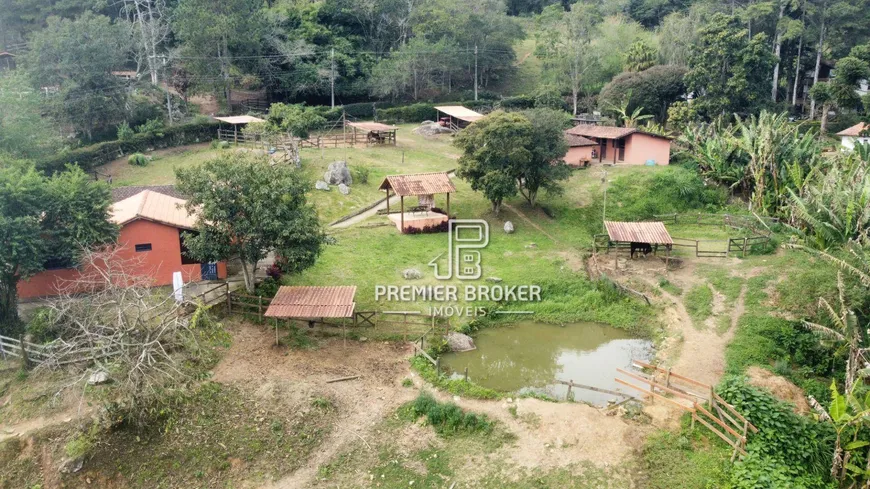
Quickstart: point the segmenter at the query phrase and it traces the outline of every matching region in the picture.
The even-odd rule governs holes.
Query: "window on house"
[[[43,267],[46,270],[58,270],[63,269],[74,268],[75,264],[69,257],[53,257],[48,259],[44,262]]]
[[[138,252],[144,252],[151,251],[152,249],[152,244],[150,243],[146,243],[142,244],[136,244],[135,247],[135,251]]]
[[[185,243],[185,235],[187,234],[194,235],[194,232],[190,231],[179,230],[180,251],[181,257],[181,262],[183,265],[198,264],[199,262],[193,259],[188,256],[188,249]]]

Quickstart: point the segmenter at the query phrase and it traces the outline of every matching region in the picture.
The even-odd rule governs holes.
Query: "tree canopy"
[[[245,153],[223,154],[199,166],[188,168],[179,168],[176,172],[178,189],[188,196],[187,209],[197,216],[196,233],[188,233],[184,239],[191,257],[203,262],[240,258],[248,292],[254,292],[254,273],[258,262],[272,252],[276,254],[278,261],[287,272],[299,272],[313,265],[320,253],[324,238],[315,210],[306,200],[307,183],[299,172],[293,171],[284,166],[270,165],[268,157]]]

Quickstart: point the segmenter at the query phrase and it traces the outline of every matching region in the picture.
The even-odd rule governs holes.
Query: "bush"
[[[128,157],[128,163],[131,165],[143,167],[149,163],[149,157],[146,156],[140,153],[134,153]]]
[[[267,298],[271,298],[275,296],[280,286],[279,280],[270,276],[255,286],[255,295]]]
[[[520,96],[507,97],[501,100],[498,104],[499,108],[507,111],[531,109],[535,107],[535,98],[527,95],[518,95]]]
[[[494,424],[484,415],[480,415],[473,413],[467,413],[454,403],[440,403],[428,393],[421,393],[415,400],[403,407],[402,411],[411,419],[416,419],[422,416],[426,417],[429,424],[440,434],[445,435],[481,433],[491,433]]]
[[[135,134],[129,141],[109,141],[56,154],[37,162],[37,167],[43,172],[48,174],[60,171],[64,171],[67,164],[75,164],[87,171],[93,168],[110,162],[120,155],[148,151],[154,149],[172,147],[212,140],[220,123],[209,121],[174,126],[163,129],[160,134],[148,133]]]
[[[352,175],[354,182],[362,184],[367,184],[371,170],[370,166],[362,165],[356,165],[351,167]]]
[[[126,121],[117,126],[117,141],[130,141],[136,133],[133,130]]]
[[[160,119],[156,118],[147,120],[144,124],[140,125],[136,128],[136,132],[140,134],[151,134],[159,136],[163,136],[164,122]]]
[[[378,111],[378,118],[381,122],[390,123],[418,123],[427,120],[435,120],[437,115],[434,105],[429,103],[418,103],[413,105],[384,109]]]
[[[53,321],[50,315],[50,310],[47,308],[39,308],[26,325],[25,334],[29,337],[29,341],[40,344],[47,343],[59,337],[60,333],[60,329],[55,321]]]

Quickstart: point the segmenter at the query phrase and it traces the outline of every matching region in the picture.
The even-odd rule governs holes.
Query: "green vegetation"
[[[494,390],[482,387],[477,385],[472,382],[467,382],[461,379],[452,379],[436,371],[434,366],[426,359],[421,356],[416,356],[411,358],[411,365],[420,375],[423,379],[434,387],[445,391],[455,395],[479,399],[498,399],[502,397],[502,394]]]
[[[713,293],[709,287],[705,284],[700,284],[691,288],[687,293],[685,297],[685,302],[686,310],[693,320],[694,324],[696,328],[703,328],[703,322],[712,314],[713,300]]]
[[[413,401],[400,408],[400,415],[411,421],[415,421],[421,417],[425,417],[428,424],[434,428],[437,433],[445,436],[474,434],[478,433],[487,434],[493,431],[493,423],[484,415],[478,415],[474,413],[465,412],[455,404],[438,402],[431,394],[423,392]]]
[[[710,487],[725,487],[728,482],[728,459],[731,451],[723,444],[709,441],[699,436],[699,432],[692,433],[685,427],[676,432],[662,431],[654,433],[647,439],[642,451],[642,467],[645,479],[643,486],[652,489],[668,489],[676,487],[688,489],[706,489]]]

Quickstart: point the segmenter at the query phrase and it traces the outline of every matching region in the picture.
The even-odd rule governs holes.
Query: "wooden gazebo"
[[[352,129],[352,144],[356,144],[358,140],[357,132],[364,134],[364,140],[367,144],[390,145],[396,145],[396,134],[399,127],[376,122],[353,122],[347,121],[346,126]],[[360,136],[360,141],[363,141],[363,136]]]
[[[394,221],[401,232],[405,232],[407,220],[415,228],[420,228],[436,225],[449,220],[450,210],[450,194],[457,190],[446,172],[433,172],[416,174],[387,176],[378,189],[386,192],[387,216]],[[446,215],[438,212],[432,212],[434,205],[434,194],[446,193]],[[390,215],[390,203],[391,191],[400,197],[400,212],[398,218]],[[411,213],[406,215],[405,210],[404,197],[417,196],[420,204],[413,209]]]

